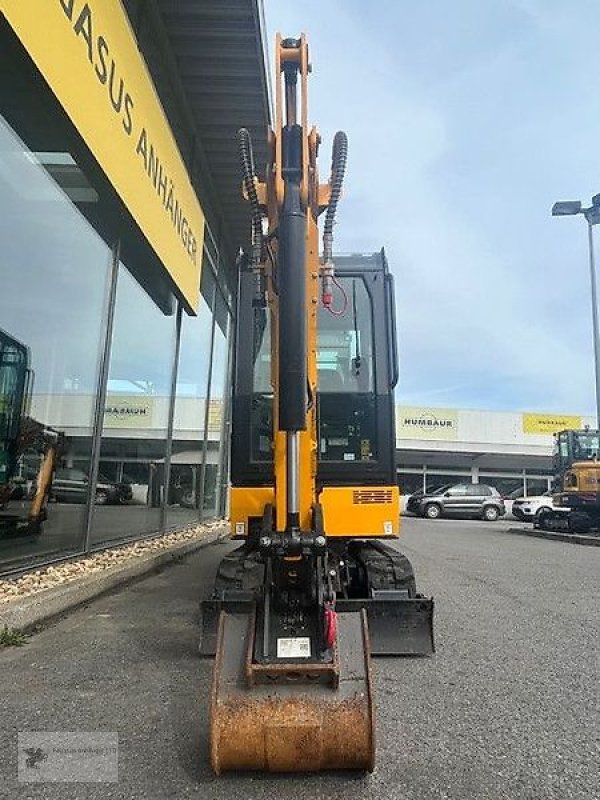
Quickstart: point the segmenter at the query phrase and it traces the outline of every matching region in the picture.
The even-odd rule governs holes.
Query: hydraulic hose
[[[330,183],[330,200],[326,212],[323,235],[323,262],[326,266],[332,262],[333,240],[333,227],[338,204],[341,194],[347,161],[348,147],[348,141],[345,132],[339,130],[334,136],[332,151],[332,161]]]
[[[241,128],[238,132],[238,137],[242,169],[243,185],[251,207],[252,231],[252,248],[250,256],[252,268],[256,268],[261,259],[263,241],[262,226],[262,213],[258,199],[255,182],[256,177],[252,141],[249,131],[245,128]]]

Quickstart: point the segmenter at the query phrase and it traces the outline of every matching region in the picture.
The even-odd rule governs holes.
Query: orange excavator
[[[252,246],[240,263],[233,397],[231,520],[233,537],[243,543],[220,562],[212,596],[202,603],[203,630],[201,653],[215,656],[210,711],[210,758],[216,774],[226,770],[307,771],[330,769],[373,770],[375,755],[371,655],[430,655],[433,651],[433,600],[418,594],[411,562],[396,548],[400,522],[399,490],[396,481],[393,389],[398,378],[393,283],[384,251],[361,257],[333,257],[333,227],[347,161],[347,138],[341,131],[334,138],[330,182],[320,184],[318,169],[320,135],[308,123],[309,48],[304,36],[276,40],[276,112],[264,177],[256,174],[250,133],[239,131],[244,193],[252,211]],[[319,219],[323,217],[323,252],[319,257]]]

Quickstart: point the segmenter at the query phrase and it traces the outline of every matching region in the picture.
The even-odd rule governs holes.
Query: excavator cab
[[[28,385],[30,373],[29,362],[30,357],[28,348],[0,329],[0,508],[4,507],[8,501],[13,490],[12,481],[16,469],[19,453],[19,441],[23,416],[26,412],[25,406],[28,395]]]
[[[574,463],[579,462],[591,461],[596,462],[600,460],[600,431],[587,428],[582,430],[564,430],[555,434],[553,453],[553,469],[556,476],[561,480],[564,474]]]
[[[64,435],[38,422],[30,416],[30,407],[34,373],[30,365],[30,348],[0,329],[0,533],[14,533],[37,534],[41,532],[41,526],[47,516],[46,506],[55,467],[64,445]],[[40,460],[34,492],[27,515],[11,513],[7,507],[17,490],[15,478],[20,459],[28,449],[38,453]]]
[[[316,397],[317,435],[317,490],[319,495],[333,487],[387,486],[393,488],[396,482],[394,412],[393,391],[398,377],[394,307],[393,284],[384,249],[375,254],[336,257],[336,306],[330,310],[321,305],[318,311],[316,359],[318,374]],[[246,510],[246,502],[257,496],[255,490],[272,493],[274,484],[273,389],[271,381],[272,365],[272,336],[270,315],[265,307],[253,304],[255,286],[252,272],[246,268],[240,273],[236,343],[236,362],[233,396],[231,480],[232,488],[232,516],[240,538],[258,531],[262,517]],[[385,535],[385,528],[368,532]]]

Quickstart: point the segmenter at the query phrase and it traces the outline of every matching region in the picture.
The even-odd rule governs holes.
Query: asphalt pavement
[[[599,701],[600,631],[600,549],[508,534],[512,522],[432,521],[404,518],[402,548],[414,563],[420,591],[435,595],[437,654],[429,659],[378,659],[375,664],[377,712],[377,767],[371,776],[342,773],[301,776],[241,775],[212,776],[207,759],[207,715],[211,662],[198,658],[198,599],[207,590],[219,559],[230,545],[213,545],[171,567],[82,607],[33,636],[25,647],[0,650],[0,690],[2,698],[2,737],[0,741],[0,796],[14,798],[207,798],[211,800],[397,800],[600,799]],[[118,784],[18,783],[17,778],[17,733],[25,731],[98,731],[118,733]]]

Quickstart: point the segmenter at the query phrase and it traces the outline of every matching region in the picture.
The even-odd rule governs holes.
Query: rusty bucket
[[[256,770],[276,772],[296,772],[341,769],[372,770],[374,766],[374,722],[367,615],[362,611],[338,614],[337,646],[332,667],[301,662],[276,664],[267,669],[255,668],[251,662],[254,631],[254,614],[221,612],[213,677],[210,714],[210,753],[212,766],[216,774],[229,770]]]

